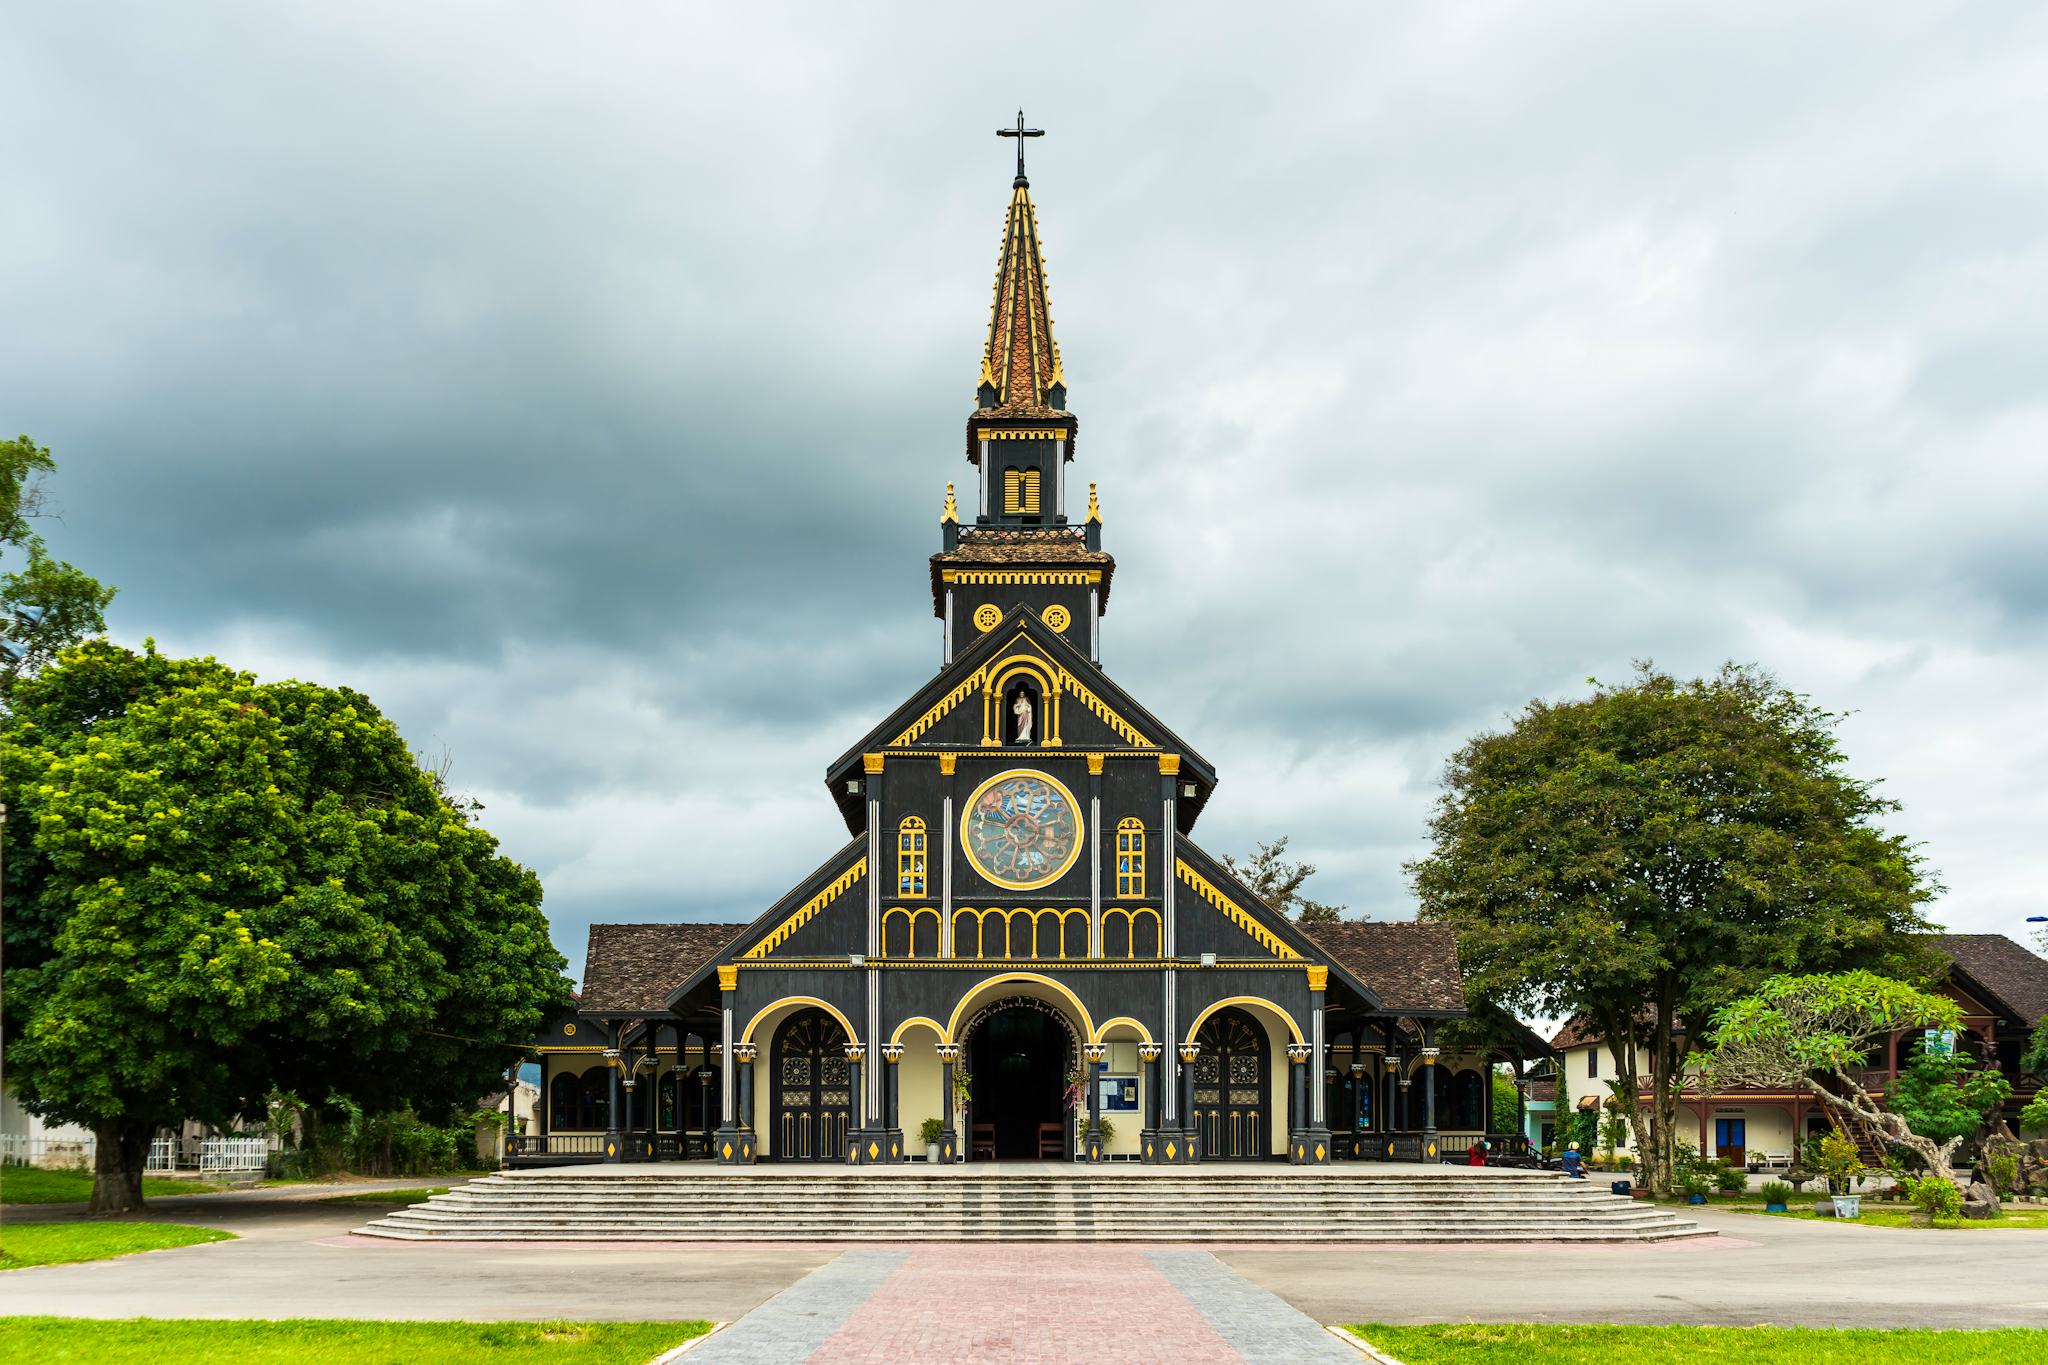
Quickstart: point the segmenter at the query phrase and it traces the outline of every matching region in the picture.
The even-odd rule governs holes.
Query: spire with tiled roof
[[[1067,515],[1067,465],[1072,461],[1078,422],[1066,408],[1066,389],[1059,350],[1053,338],[1042,249],[1023,156],[1024,141],[1043,134],[1026,126],[1021,111],[1014,128],[999,129],[1000,136],[1017,139],[1017,164],[999,257],[994,300],[980,366],[976,410],[967,423],[967,459],[978,468],[978,489],[971,517],[949,499],[942,523],[943,549],[932,562],[934,612],[949,621],[945,657],[950,660],[955,642],[971,638],[970,621],[987,630],[988,607],[1005,614],[1022,604],[1093,657],[1098,653],[1097,623],[1105,607],[1113,561],[1101,548],[1101,514],[1091,491],[1087,520],[1077,527]],[[964,595],[951,590],[955,585],[973,589]]]

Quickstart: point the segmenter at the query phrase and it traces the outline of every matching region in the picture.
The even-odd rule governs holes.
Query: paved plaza
[[[316,1203],[322,1189],[153,1200],[148,1217],[226,1228],[240,1240],[85,1264],[16,1270],[0,1276],[0,1312],[107,1317],[357,1317],[387,1319],[709,1319],[729,1325],[686,1357],[693,1362],[1071,1359],[1077,1349],[1131,1361],[1342,1360],[1321,1324],[1344,1322],[1545,1321],[1906,1327],[2048,1326],[2048,1232],[1878,1229],[1767,1219],[1710,1209],[1701,1212],[1722,1236],[1656,1245],[1139,1246],[1108,1244],[932,1245],[852,1248],[814,1245],[396,1243],[352,1235],[377,1208]],[[78,1217],[76,1209],[9,1210],[9,1221]]]

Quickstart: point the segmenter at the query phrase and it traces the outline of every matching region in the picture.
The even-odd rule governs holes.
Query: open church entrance
[[[981,1012],[970,1026],[967,1059],[972,1080],[968,1119],[969,1155],[973,1160],[1063,1159],[1067,1154],[1064,1098],[1068,1074],[1078,1068],[1079,1049],[1068,1022],[1050,1005],[1032,998],[998,1002]]]

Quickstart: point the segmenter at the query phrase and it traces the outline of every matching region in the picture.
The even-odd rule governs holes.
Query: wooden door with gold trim
[[[845,1158],[852,1099],[850,1064],[845,1054],[846,1034],[837,1021],[821,1011],[811,1010],[792,1017],[777,1033],[774,1061],[774,1118],[772,1155],[781,1160],[841,1161]]]
[[[1194,1117],[1204,1159],[1264,1159],[1271,1145],[1267,1042],[1263,1029],[1245,1011],[1232,1007],[1212,1015],[1196,1036],[1201,1049],[1194,1066]]]

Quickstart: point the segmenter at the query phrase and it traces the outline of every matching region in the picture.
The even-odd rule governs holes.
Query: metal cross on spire
[[[1029,184],[1025,174],[1024,139],[1044,136],[1043,130],[1026,128],[1023,112],[1019,109],[1016,128],[997,129],[997,136],[1017,139],[1017,165],[1015,185],[1022,186]]]

